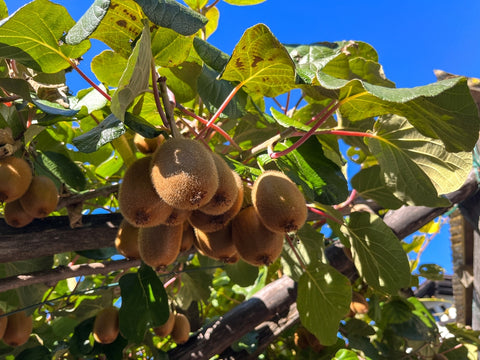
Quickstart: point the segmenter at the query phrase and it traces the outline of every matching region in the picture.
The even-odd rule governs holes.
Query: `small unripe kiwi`
[[[136,227],[149,227],[159,225],[165,221],[172,211],[172,208],[160,197],[154,189],[150,179],[150,169],[151,157],[146,157],[136,160],[126,171],[122,182],[120,185],[118,196],[120,211],[126,220]]]
[[[5,204],[4,212],[5,222],[9,225],[16,228],[20,228],[25,226],[31,223],[34,219],[34,217],[26,213],[21,204],[18,198],[17,200],[10,202]]]
[[[189,218],[190,224],[195,228],[199,229],[204,232],[213,232],[218,231],[228,225],[229,222],[237,215],[241,208],[243,203],[243,196],[244,196],[242,180],[239,176],[235,177],[237,185],[238,191],[237,198],[231,208],[224,213],[219,215],[209,215],[199,210],[193,211]]]
[[[19,200],[25,212],[30,215],[36,218],[43,218],[47,216],[56,209],[59,196],[57,188],[54,182],[49,177],[41,175],[33,177],[30,185],[27,191]]]
[[[5,333],[6,327],[7,327],[8,317],[6,316],[2,316],[4,317],[0,317],[0,340],[2,339]],[[3,315],[4,313],[4,312],[1,308],[0,310],[0,315]]]
[[[273,232],[265,227],[253,207],[247,207],[241,211],[232,221],[232,238],[239,255],[244,261],[255,266],[268,265],[272,263],[280,256],[283,247],[284,235],[279,233]]]
[[[350,310],[355,314],[364,314],[368,312],[369,310],[369,306],[367,301],[363,295],[357,292],[353,292],[352,295],[352,300],[350,304]]]
[[[153,227],[141,228],[139,232],[139,247],[141,259],[148,265],[157,270],[161,269],[173,263],[176,259],[180,251],[183,231],[183,225],[169,226],[163,224]]]
[[[171,334],[173,328],[175,323],[175,314],[171,311],[167,320],[163,325],[153,328],[154,333],[158,336],[161,337],[165,337]]]
[[[118,308],[113,306],[109,306],[99,311],[96,316],[93,327],[93,335],[96,342],[103,344],[108,344],[113,343],[116,339],[119,333],[119,313]]]
[[[197,141],[185,138],[170,138],[161,145],[153,155],[151,175],[152,182],[154,187],[160,196],[169,204],[173,207],[178,209],[195,210],[208,203],[214,195],[218,186],[218,177],[214,161],[210,152],[204,145]]]
[[[307,208],[304,197],[294,182],[291,181],[286,175],[279,171],[270,170],[265,172],[255,180],[252,190],[252,199],[253,205],[264,225],[272,231],[282,233],[296,231],[303,226],[307,218]]]
[[[193,227],[186,220],[183,225],[182,241],[181,243],[180,252],[184,252],[191,249],[194,243],[195,234],[194,231]]]
[[[153,138],[147,138],[137,133],[134,136],[133,140],[134,144],[138,151],[139,151],[144,154],[152,154],[164,140],[163,134]]]
[[[21,311],[8,316],[7,324],[3,338],[3,341],[8,345],[14,347],[21,346],[27,342],[32,332],[33,326],[33,321],[32,316],[27,316],[26,311]]]
[[[236,257],[237,251],[233,242],[231,229],[231,225],[226,227],[215,232],[205,233],[198,229],[195,229],[196,241],[196,246],[201,249],[204,254],[209,257],[227,263],[236,262],[234,261],[239,259]]]
[[[186,316],[180,313],[175,314],[174,325],[170,335],[173,341],[178,344],[182,344],[188,341],[191,328],[189,320]]]
[[[234,178],[240,176],[233,171],[232,171],[224,159],[219,155],[215,153],[212,153],[213,158],[216,166],[219,182],[218,188],[213,197],[206,205],[202,206],[199,210],[210,215],[218,215],[224,213],[232,207],[237,198],[238,192],[237,180]]]
[[[138,244],[138,240],[139,228],[135,227],[128,222],[124,219],[121,223],[118,230],[115,240],[115,247],[119,253],[127,258],[135,259],[140,258],[139,248]]]
[[[12,156],[0,159],[0,202],[10,202],[20,198],[29,188],[32,177],[32,172],[28,163],[23,159]]]

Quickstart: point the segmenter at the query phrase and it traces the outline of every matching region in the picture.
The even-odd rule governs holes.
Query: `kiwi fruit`
[[[26,213],[21,204],[18,198],[17,200],[10,202],[5,204],[4,213],[5,222],[9,225],[16,228],[20,228],[25,226],[31,223],[34,219],[34,217]]]
[[[27,191],[19,200],[24,210],[30,215],[36,218],[43,218],[47,216],[56,209],[59,196],[57,188],[53,180],[46,176],[40,175],[33,177],[30,185]]]
[[[153,328],[154,333],[158,336],[161,337],[165,337],[169,335],[171,333],[175,323],[175,314],[171,311],[168,318],[166,322],[160,326]]]
[[[116,339],[119,333],[119,310],[114,306],[109,306],[99,311],[96,316],[93,327],[93,335],[96,342],[103,344],[109,344],[113,343]]]
[[[156,137],[152,138],[147,138],[137,133],[134,136],[133,141],[135,146],[138,151],[144,154],[153,154],[160,144],[160,143],[164,141],[164,139],[163,135],[160,135]]]
[[[186,220],[187,221],[191,213],[191,211],[189,210],[173,209],[169,216],[167,218],[164,223],[167,225],[172,226],[183,224]]]
[[[143,261],[144,262],[156,270],[159,270],[173,263],[179,254],[182,240],[183,228],[183,224],[175,226],[169,226],[163,224],[153,227],[141,228],[139,232],[139,246],[140,256]]]
[[[244,209],[232,220],[232,236],[234,244],[241,258],[246,262],[254,266],[269,265],[275,261],[280,256],[283,247],[284,235],[279,233],[273,232],[264,226],[253,206]]]
[[[172,330],[170,334],[173,341],[178,344],[182,344],[188,341],[191,328],[189,320],[184,314],[178,313],[174,315],[174,325]]]
[[[23,159],[12,156],[0,159],[0,202],[10,202],[20,198],[29,188],[32,178],[32,172],[28,163]]]
[[[186,221],[183,225],[182,241],[181,242],[180,252],[184,252],[189,250],[193,247],[195,235],[193,227]]]
[[[219,155],[215,153],[211,153],[216,166],[219,181],[218,182],[218,187],[213,197],[206,205],[202,206],[199,210],[210,215],[218,215],[224,213],[231,208],[237,198],[238,190],[237,181],[234,176],[240,177],[233,171],[232,171],[224,159]]]
[[[139,228],[135,227],[128,222],[124,219],[121,223],[117,232],[115,240],[115,246],[118,252],[119,253],[127,258],[137,259],[141,257],[140,256],[138,242]]]
[[[150,169],[151,157],[144,157],[135,161],[125,172],[124,177],[119,189],[118,198],[120,210],[124,218],[134,226],[139,227],[149,227],[159,225],[165,221],[172,211],[172,208],[160,197],[154,189],[150,179]]]
[[[151,177],[153,185],[160,197],[171,206],[178,209],[193,210],[197,209],[208,203],[214,195],[218,186],[218,177],[214,160],[209,150],[201,143],[192,139],[182,138],[170,138],[161,145],[153,155],[152,162]]]
[[[236,262],[238,259],[236,249],[232,239],[231,226],[226,226],[226,227],[215,232],[205,233],[198,229],[195,229],[196,240],[195,244],[205,255],[211,258],[228,263]]]
[[[289,179],[286,175],[279,171],[272,170],[268,170],[256,179],[253,185],[252,192],[252,202],[255,209],[264,225],[273,232],[284,233],[296,231],[303,226],[307,218],[307,208],[304,197],[294,182]]]
[[[0,317],[0,340],[2,339],[5,333],[6,327],[7,327],[8,317],[6,316],[2,316],[4,317]],[[4,313],[4,312],[1,308],[0,310],[0,315],[3,315]]]
[[[317,353],[321,351],[325,348],[313,334],[304,327],[300,326],[296,331],[294,335],[294,341],[295,345],[302,349],[304,349],[309,347]]]
[[[3,341],[8,345],[14,347],[21,346],[27,342],[32,332],[33,326],[33,320],[32,316],[27,316],[26,311],[21,311],[8,316],[6,329],[3,337]]]
[[[241,208],[243,203],[244,190],[241,178],[238,176],[235,177],[236,181],[238,190],[237,197],[234,203],[231,208],[224,213],[219,215],[209,215],[199,210],[196,210],[192,212],[189,218],[190,224],[195,228],[199,229],[204,232],[213,232],[218,231],[223,228],[237,215]]]
[[[363,295],[357,292],[353,292],[352,295],[352,299],[350,305],[350,310],[355,314],[364,314],[368,312],[369,310],[369,306],[367,301]]]

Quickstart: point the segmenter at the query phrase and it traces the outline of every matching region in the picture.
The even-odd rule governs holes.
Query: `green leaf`
[[[351,299],[351,288],[349,280],[331,266],[323,264],[318,264],[313,268],[307,268],[307,271],[299,278],[298,285],[297,306],[301,322],[305,327],[317,337],[321,344],[328,346],[334,344],[337,340],[337,333],[340,320],[348,313]]]
[[[6,5],[4,0],[1,0],[0,3],[0,20],[6,18],[8,15],[8,9]]]
[[[40,99],[33,95],[32,100],[32,101],[39,109],[48,114],[67,117],[72,117],[77,114],[80,110],[68,109],[67,109],[60,105],[49,101]]]
[[[357,360],[359,359],[358,355],[354,351],[346,349],[341,349],[336,353],[334,358],[331,360]]]
[[[377,139],[367,138],[366,141],[372,151],[377,157],[384,172],[397,174],[396,178],[391,180],[401,184],[398,188],[403,187],[409,190],[405,184],[407,181],[410,187],[415,178],[424,183],[433,184],[438,194],[445,194],[456,190],[463,185],[471,169],[472,163],[472,155],[471,151],[465,152],[448,153],[440,140],[426,137],[421,134],[404,118],[394,115],[381,117],[375,124],[375,132],[381,141],[381,145]],[[420,168],[428,179],[422,179],[414,167]],[[416,191],[412,196],[422,198]],[[408,169],[404,169],[404,163]],[[380,148],[384,151],[379,153]],[[428,190],[424,188],[422,192]]]
[[[73,144],[81,151],[87,153],[95,152],[97,150],[102,146],[108,143],[124,134],[126,130],[122,122],[116,118],[113,114],[111,114],[101,122],[101,123],[91,130],[73,139]]]
[[[193,41],[192,37],[183,36],[170,29],[164,28],[159,28],[153,36],[151,45],[153,57],[157,66],[168,67],[176,66],[187,60],[193,45]]]
[[[223,71],[229,60],[230,56],[199,37],[195,37],[193,40],[193,45],[195,50],[200,57],[204,62],[207,65],[216,71],[219,72]]]
[[[168,297],[162,283],[159,279],[154,271],[150,267],[143,264],[139,269],[137,273],[131,273],[123,275],[119,281],[122,297],[122,305],[119,312],[119,318],[120,330],[123,336],[130,342],[141,344],[144,338],[145,331],[150,327],[154,327],[159,326],[167,321],[169,314]]]
[[[87,111],[86,110],[85,116],[93,112],[94,111],[103,109],[107,105],[108,101],[105,97],[96,90],[92,88],[91,90],[87,90],[87,94],[81,94],[83,95],[74,105],[73,103],[72,109],[76,110],[80,110],[80,113],[82,113],[82,107],[86,107]],[[101,83],[99,88],[106,92],[107,90]],[[109,65],[112,66],[112,64]],[[79,114],[76,115],[79,116]]]
[[[247,263],[242,260],[240,260],[233,264],[228,264],[225,266],[225,270],[228,276],[232,282],[240,286],[245,287],[249,286],[253,284],[257,278],[258,274],[258,267],[253,266]]]
[[[117,90],[112,97],[111,104],[111,111],[116,117],[122,121],[124,120],[125,112],[126,110],[138,95],[148,90],[151,64],[150,33],[148,23],[145,23],[141,36],[128,60],[127,66],[119,82]]]
[[[118,53],[110,50],[105,50],[98,55],[93,58],[91,64],[91,68],[97,79],[108,86],[112,87],[116,87],[120,81],[124,70],[127,66],[127,59],[126,59]]]
[[[376,165],[361,170],[351,178],[351,182],[354,189],[356,189],[359,195],[365,198],[373,199],[375,201],[385,209],[397,209],[405,204],[397,198],[387,186],[384,179],[380,166]]]
[[[140,7],[136,4],[134,0],[111,0],[111,4],[103,20],[91,37],[99,40],[103,42],[115,52],[127,59],[132,52],[132,43],[141,35],[143,27],[142,21],[144,15]]]
[[[199,30],[204,27],[208,20],[204,16],[173,0],[135,0],[141,7],[151,22],[162,27],[169,28],[182,35],[186,36],[195,34]]]
[[[71,65],[68,59],[81,57],[90,47],[88,40],[76,46],[65,44],[60,45],[59,41],[63,34],[74,25],[74,21],[70,16],[65,8],[46,0],[35,0],[21,8],[0,24],[0,52],[4,58],[14,59],[28,67],[40,72],[54,73],[67,68]]]
[[[221,76],[222,79],[242,83],[249,91],[269,97],[274,97],[290,90],[295,86],[295,67],[293,62],[285,48],[275,37],[267,26],[263,24],[258,24],[246,30],[239,42],[235,47],[234,51]]]
[[[202,70],[201,66],[195,62],[186,61],[176,67],[166,68],[161,68],[158,70],[159,74],[167,79],[166,83],[168,87],[175,95],[176,102],[180,103],[184,103],[194,99],[197,95],[198,88],[197,85],[197,80]]]
[[[306,125],[282,113],[275,109],[276,108],[270,107],[270,111],[273,117],[278,124],[286,128],[292,127],[299,130],[305,131],[309,131],[311,128],[311,126]]]
[[[214,114],[232,91],[234,87],[229,81],[223,80],[218,80],[217,78],[219,74],[208,66],[204,65],[197,84],[198,93],[207,107],[210,113]],[[240,89],[221,114],[232,119],[237,119],[245,114],[245,108],[247,101],[247,95]]]
[[[184,0],[185,3],[191,8],[196,10],[198,9],[202,9],[208,2],[208,0]]]
[[[225,2],[230,4],[233,5],[237,5],[241,6],[248,5],[253,5],[261,3],[267,0],[224,0]]]
[[[24,100],[31,101],[30,91],[28,82],[26,80],[20,79],[4,78],[0,78],[0,87],[5,90],[12,93],[16,94],[22,97]]]
[[[192,271],[183,273],[181,278],[182,282],[182,286],[180,290],[176,296],[176,299],[180,307],[185,310],[189,307],[192,301],[206,301],[210,295],[210,291],[209,287],[212,282],[212,275],[204,271],[198,270],[198,268],[188,267],[185,269],[190,269],[194,271]]]
[[[347,182],[340,168],[333,162],[329,159],[325,157],[322,146],[316,137],[310,137],[307,141],[298,148],[287,155],[280,157],[277,161],[278,166],[298,184],[302,187],[304,193],[307,199],[319,202],[323,204],[331,205],[340,203],[346,200],[349,194]],[[275,148],[276,151],[285,149],[293,144],[292,140],[287,140],[282,144],[278,144]]]
[[[47,347],[43,346],[36,346],[24,350],[15,357],[15,360],[51,360],[52,356],[51,352],[50,351]]]
[[[408,259],[398,239],[389,227],[376,215],[364,212],[353,212],[350,216],[350,220],[347,226],[342,227],[345,236],[349,238],[354,262],[356,267],[360,274],[370,286],[378,290],[386,292],[390,294],[394,294],[400,289],[409,285],[410,281],[410,269]]]
[[[319,84],[314,89],[319,95],[335,98],[341,101],[340,111],[342,116],[347,118],[351,121],[357,121],[370,117],[388,114],[394,114],[405,117],[417,130],[425,136],[442,140],[448,152],[471,151],[477,140],[480,127],[477,107],[470,93],[466,78],[453,78],[426,85],[413,88],[389,88],[371,84],[358,80],[346,80],[335,78],[320,71],[316,75]]]
[[[89,259],[98,260],[105,260],[110,258],[114,255],[117,254],[116,248],[114,247],[106,247],[104,248],[89,250],[76,251],[76,253]]]
[[[77,191],[85,190],[86,184],[86,179],[81,169],[69,158],[63,154],[50,151],[40,152],[40,156],[36,158],[36,162],[47,169],[51,173],[63,183]]]
[[[407,321],[412,318],[413,314],[414,306],[405,299],[398,297],[394,297],[382,306],[382,315],[381,322],[383,327],[387,324],[399,324]]]
[[[439,281],[444,279],[445,272],[444,268],[437,264],[423,264],[418,267],[419,275],[429,280],[435,281]]]
[[[446,359],[451,360],[462,360],[469,359],[468,354],[468,349],[460,342],[455,338],[442,339],[443,340],[439,349],[438,350],[439,353],[445,353]]]
[[[144,137],[149,138],[153,138],[158,136],[164,132],[151,124],[141,117],[133,114],[129,112],[125,112],[125,125],[137,133],[138,133]]]
[[[110,5],[110,0],[95,0],[93,4],[90,7],[74,26],[69,30],[65,38],[66,43],[72,45],[76,45],[80,43],[84,40],[88,38],[96,29],[104,17]]]

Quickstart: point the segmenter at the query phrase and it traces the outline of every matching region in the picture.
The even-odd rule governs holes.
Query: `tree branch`
[[[77,194],[72,195],[70,196],[60,197],[60,199],[57,206],[57,210],[61,209],[67,206],[83,202],[94,198],[101,197],[106,197],[113,193],[118,192],[119,184],[112,184],[114,185],[109,185],[96,189],[91,190]]]

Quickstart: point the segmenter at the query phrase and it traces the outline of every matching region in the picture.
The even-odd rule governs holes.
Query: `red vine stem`
[[[348,198],[342,203],[333,206],[337,210],[342,209],[351,204],[355,198],[357,194],[357,190],[353,189]]]
[[[164,283],[164,287],[165,289],[167,288],[177,280],[177,276],[174,276]]]
[[[298,253],[292,241],[292,238],[288,234],[284,237],[286,238],[289,245],[295,255],[303,270],[306,271],[307,269],[305,264]]]
[[[75,61],[71,60],[69,62],[73,69],[75,69],[80,76],[86,81],[96,90],[109,101],[111,101],[111,96],[109,95],[105,92],[97,85],[81,70],[78,67],[74,62]]]
[[[291,92],[290,90],[287,94],[286,104],[284,110],[284,114],[286,115],[288,111],[290,102]]]
[[[323,211],[310,206],[308,206],[308,209],[313,212],[323,217],[331,220],[341,225],[343,225],[343,222],[332,216],[328,214]]]
[[[159,91],[158,86],[158,82],[159,78],[158,74],[156,70],[154,61],[152,60],[151,64],[152,84],[153,91],[155,103],[159,114],[165,127],[170,128],[165,112],[163,110],[161,103]]]

